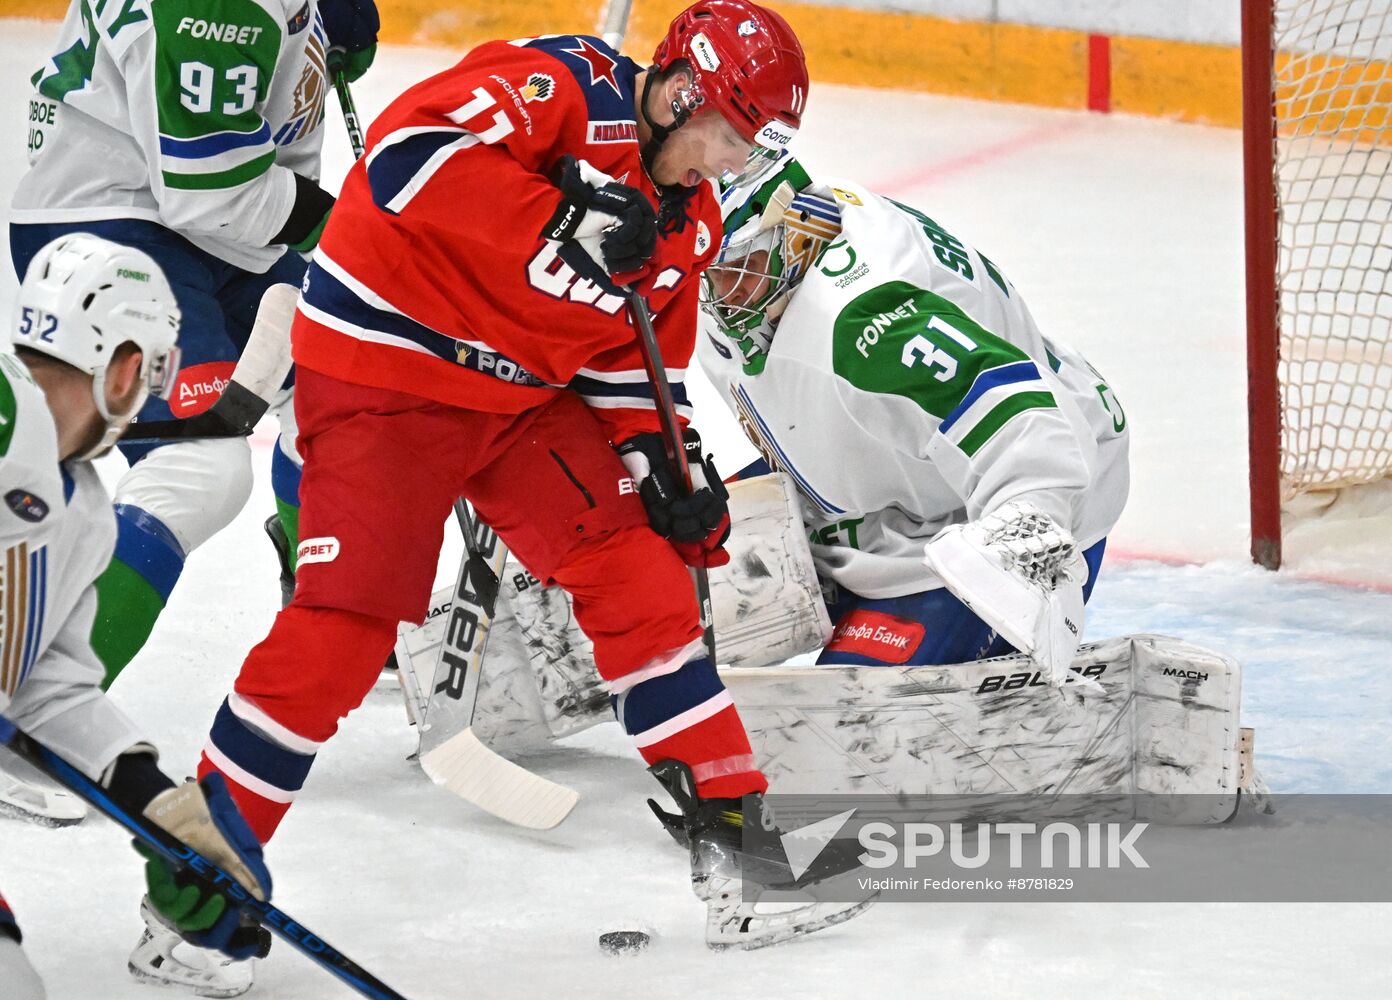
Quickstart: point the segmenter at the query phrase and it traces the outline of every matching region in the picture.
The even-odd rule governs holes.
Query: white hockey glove
[[[1082,636],[1084,617],[1082,589],[1089,570],[1070,532],[1029,502],[1009,501],[974,522],[947,527],[925,545],[925,563],[942,577],[948,590],[1015,647],[1032,658],[1052,685],[1074,682],[1097,686],[1068,670]]]

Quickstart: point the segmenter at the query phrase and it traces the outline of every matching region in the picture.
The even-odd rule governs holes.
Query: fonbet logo
[[[328,536],[302,540],[297,547],[296,556],[296,567],[314,563],[325,563],[334,561],[338,557],[340,550],[340,543],[336,537]]]

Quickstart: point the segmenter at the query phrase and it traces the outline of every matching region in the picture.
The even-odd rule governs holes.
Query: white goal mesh
[[[1278,277],[1280,308],[1280,376],[1283,405],[1281,474],[1286,499],[1305,491],[1376,481],[1392,473],[1392,0],[1277,0],[1275,5],[1276,179],[1280,210]]]

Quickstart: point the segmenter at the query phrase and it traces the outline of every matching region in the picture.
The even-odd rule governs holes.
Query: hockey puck
[[[603,933],[599,937],[599,946],[605,953],[613,955],[635,955],[645,951],[650,942],[650,937],[647,933],[637,930],[623,930]]]

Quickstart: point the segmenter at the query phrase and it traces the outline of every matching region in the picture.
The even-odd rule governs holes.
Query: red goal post
[[[1282,508],[1297,497],[1375,482],[1392,474],[1392,4],[1386,0],[1242,0],[1249,405],[1249,470],[1253,559],[1273,569],[1281,564]]]

